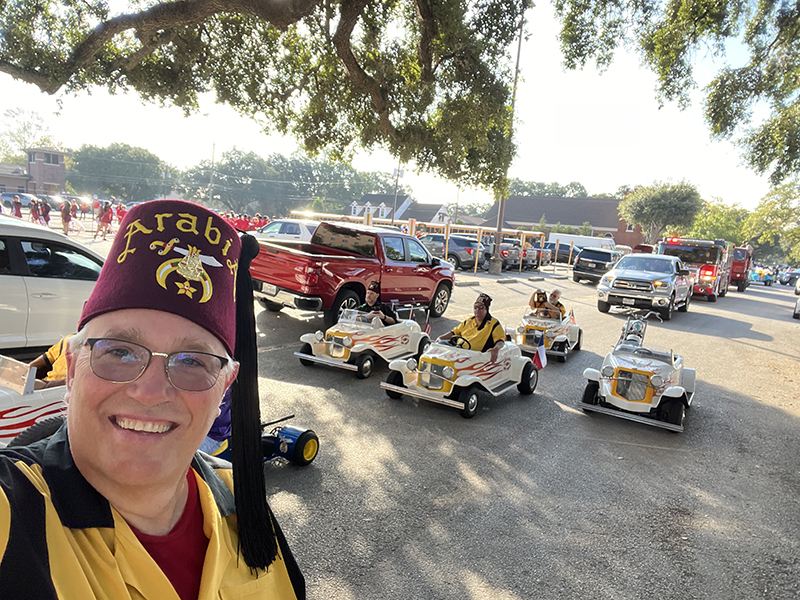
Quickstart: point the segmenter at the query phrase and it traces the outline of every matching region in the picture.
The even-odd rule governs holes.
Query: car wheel
[[[724,290],[720,289],[718,295],[718,297],[722,298],[723,297],[727,294],[728,289],[727,286]]]
[[[28,445],[51,436],[61,427],[65,420],[65,416],[55,416],[41,420],[23,431],[8,443],[8,447],[16,447]]]
[[[423,337],[419,342],[416,357],[418,361],[432,343],[428,337]]]
[[[675,297],[671,295],[667,308],[662,310],[662,316],[664,321],[670,321],[673,314]]]
[[[672,399],[665,408],[665,420],[669,423],[676,425],[682,425],[685,412],[685,407],[683,403],[680,399]]]
[[[442,316],[446,310],[451,296],[451,292],[447,284],[441,283],[438,287],[432,300],[429,308],[430,316],[437,318]]]
[[[687,294],[687,296],[684,303],[679,307],[679,311],[684,313],[688,311],[691,300],[691,294]]]
[[[713,293],[707,296],[707,298],[708,302],[713,303],[717,301],[717,296]]]
[[[461,416],[465,418],[471,418],[476,416],[479,405],[479,394],[477,386],[470,386],[470,387],[462,389],[459,394],[459,400],[464,406],[460,412]]]
[[[800,286],[796,286],[794,292],[795,295],[800,295]]]
[[[604,313],[608,313],[610,309],[610,305],[609,303],[604,301],[598,300],[597,305],[599,312]]]
[[[447,262],[450,263],[455,270],[461,268],[461,262],[457,255],[453,254],[449,254],[447,257]]]
[[[580,351],[582,347],[582,340],[583,334],[581,329],[579,329],[578,334],[578,338],[577,342],[573,348],[573,351]]]
[[[374,357],[368,353],[363,353],[356,359],[355,364],[357,368],[356,374],[358,379],[366,379],[371,375],[374,365]]]
[[[305,466],[311,463],[317,456],[319,448],[319,439],[315,432],[311,430],[306,430],[296,439],[293,457],[293,462],[298,465]]]
[[[531,362],[527,362],[523,368],[521,380],[517,386],[519,393],[523,395],[529,395],[533,393],[537,386],[538,382],[538,371],[535,366]]]
[[[267,300],[263,298],[259,298],[259,302],[263,308],[271,312],[278,312],[282,310],[283,306],[282,304]]]
[[[583,403],[591,405],[597,405],[599,402],[599,383],[595,381],[589,381],[586,386],[583,393],[582,400]]]
[[[353,291],[349,289],[345,289],[340,291],[336,298],[332,307],[324,313],[324,321],[326,326],[330,327],[337,323],[342,311],[348,309],[353,309],[357,308],[360,302],[357,294]]]
[[[313,355],[312,347],[309,343],[304,343],[300,349],[300,353],[308,355]],[[299,358],[301,365],[308,367],[309,366],[313,366],[316,362],[307,359]]]
[[[387,378],[386,383],[392,385],[400,387],[405,387],[403,380],[403,374],[398,371],[390,371],[390,372]],[[388,396],[393,399],[399,399],[403,396],[401,393],[391,390],[385,390]]]
[[[487,272],[489,271],[490,263],[488,258],[484,258],[483,262],[481,264],[481,269]]]
[[[737,285],[737,291],[741,293],[742,292],[744,292],[746,288],[746,284],[743,282],[742,282]]]
[[[573,274],[573,280],[574,282],[578,283],[580,282],[580,278],[576,275]]]

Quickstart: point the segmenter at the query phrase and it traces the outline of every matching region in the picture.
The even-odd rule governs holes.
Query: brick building
[[[26,192],[35,194],[52,195],[57,195],[65,191],[66,169],[64,159],[67,153],[51,148],[30,148],[26,150],[29,180]]]

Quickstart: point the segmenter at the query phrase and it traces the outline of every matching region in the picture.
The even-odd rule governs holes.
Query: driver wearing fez
[[[489,351],[491,355],[491,361],[496,362],[499,351],[505,344],[505,333],[499,321],[490,314],[489,310],[492,299],[488,294],[481,293],[473,304],[473,317],[469,318],[458,325],[451,331],[440,336],[436,341],[446,341],[455,336],[460,336],[468,341],[472,350],[483,352]]]
[[[366,302],[358,307],[358,311],[363,311],[380,318],[384,326],[396,324],[399,320],[393,308],[388,304],[380,302],[380,281],[371,281],[366,292]]]
[[[534,314],[543,318],[559,319],[563,319],[566,314],[566,310],[564,306],[560,301],[562,291],[554,287],[548,297],[543,290],[539,289],[535,290],[529,301],[529,307]]]
[[[266,499],[262,458],[254,315],[249,263],[259,250],[254,238],[238,233],[213,212],[192,203],[168,200],[142,203],[127,214],[79,322],[78,333],[67,341],[66,421],[53,436],[25,446],[0,449],[0,598],[51,600],[204,600],[223,597],[304,600],[305,582]],[[217,416],[224,393],[231,384],[232,465],[197,451]]]

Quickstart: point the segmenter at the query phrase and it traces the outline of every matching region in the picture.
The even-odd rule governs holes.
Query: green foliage
[[[544,213],[543,213],[541,218],[537,226],[534,227],[534,230],[545,233],[547,232],[546,219],[546,217]]]
[[[454,203],[450,203],[445,205],[448,214],[453,215],[475,217],[483,217],[490,209],[492,204],[479,203],[475,203],[464,205]]]
[[[26,166],[27,162],[26,149],[37,147],[49,147],[60,149],[60,145],[54,140],[40,115],[35,112],[22,109],[9,109],[4,112],[3,127],[0,133],[0,162]]]
[[[705,201],[693,224],[689,227],[667,229],[667,235],[673,234],[696,239],[724,239],[738,245],[742,244],[745,239],[744,228],[745,222],[749,214],[747,210],[738,205],[731,206],[725,205],[719,198],[711,201]]]
[[[587,197],[588,194],[584,186],[578,182],[572,182],[564,186],[556,182],[549,183],[539,182],[527,182],[517,179],[512,179],[509,183],[509,195],[534,196],[561,197]]]
[[[797,25],[800,21],[800,2],[744,2],[738,0],[637,0],[631,3],[619,0],[555,0],[556,12],[561,21],[560,39],[566,66],[571,69],[582,68],[592,59],[603,69],[611,63],[615,49],[621,45],[637,48],[645,65],[658,77],[657,95],[661,101],[676,101],[682,107],[688,104],[690,92],[697,87],[693,66],[697,57],[713,58],[722,66],[705,89],[705,118],[713,137],[733,139],[741,146],[745,160],[758,173],[769,173],[774,186],[791,177],[800,170],[800,50]],[[736,48],[734,67],[726,57],[726,48]],[[769,110],[766,119],[754,118],[756,107]]]
[[[800,184],[796,180],[774,189],[763,198],[755,210],[749,214],[743,228],[745,238],[756,246],[758,259],[763,261],[767,260],[764,256],[774,257],[776,262],[782,262],[784,257],[794,264],[800,264]],[[758,252],[759,248],[763,248],[763,252]]]
[[[169,192],[173,185],[175,171],[156,156],[145,149],[116,143],[104,148],[89,145],[85,145],[73,153],[66,174],[68,184],[80,194],[105,196],[112,195],[128,202],[150,200]]]
[[[572,228],[568,226],[562,226],[560,222],[558,222],[550,229],[550,233],[560,233],[573,234],[574,232]]]
[[[659,240],[668,227],[691,227],[697,214],[701,211],[703,205],[699,194],[694,186],[684,181],[677,184],[656,183],[651,186],[641,187],[630,193],[619,203],[619,215],[630,224],[639,224],[643,232],[649,232],[648,243],[653,244]]]
[[[577,232],[579,235],[588,236],[593,236],[593,227],[589,221],[585,221],[578,229]]]
[[[414,160],[419,168],[465,184],[489,188],[499,195],[505,191],[507,169],[516,151],[511,140],[510,94],[512,78],[510,52],[523,11],[531,4],[526,0],[509,4],[506,0],[443,0],[415,3],[375,0],[359,2],[304,0],[241,2],[184,2],[164,1],[113,3],[114,15],[105,0],[42,0],[34,2],[13,1],[0,3],[0,70],[52,94],[104,86],[112,92],[134,91],[147,101],[172,104],[191,112],[197,108],[199,94],[213,89],[218,99],[257,121],[266,130],[294,136],[311,156],[325,151],[333,160],[349,159],[356,150],[384,148],[404,162]]]

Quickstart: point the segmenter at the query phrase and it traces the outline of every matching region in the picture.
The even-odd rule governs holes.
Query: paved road
[[[543,282],[502,283],[495,277],[459,273],[460,285],[444,318],[432,321],[434,337],[470,314],[475,295],[482,290],[494,296],[493,312],[506,326],[515,326],[534,285],[561,286],[584,331],[584,349],[563,364],[552,362],[542,371],[537,392],[528,398],[512,393],[486,401],[476,418],[466,421],[453,409],[413,399],[390,400],[378,386],[389,371],[381,365],[368,381],[356,380],[351,372],[321,367],[302,368],[294,355],[300,334],[323,328],[321,317],[296,311],[258,312],[262,413],[266,419],[296,413],[295,423],[315,429],[321,437],[321,454],[309,468],[271,462],[266,468],[270,499],[307,578],[310,598],[332,600],[456,599],[460,600],[595,599],[787,599],[800,597],[800,469],[798,465],[800,322],[790,319],[794,297],[789,288],[752,286],[743,294],[733,292],[713,305],[700,300],[668,323],[650,323],[646,344],[685,355],[687,366],[697,368],[697,393],[682,435],[600,415],[587,415],[574,407],[584,387],[583,368],[597,367],[617,339],[624,317],[596,311],[594,288],[545,274]],[[88,242],[105,255],[109,242]]]
[[[304,369],[292,354],[302,333],[324,327],[319,317],[294,311],[259,313],[262,407],[265,417],[297,413],[296,423],[314,428],[322,436],[321,455],[309,468],[271,464],[267,468],[271,499],[308,579],[310,597],[337,600],[378,599],[681,598],[796,598],[800,592],[798,421],[800,414],[798,359],[800,324],[790,318],[794,297],[788,288],[755,286],[710,304],[699,300],[669,323],[650,325],[647,344],[681,353],[698,374],[697,395],[683,435],[574,409],[584,386],[583,368],[598,365],[617,339],[624,317],[597,312],[593,287],[545,276],[544,287],[561,286],[584,331],[584,349],[562,365],[552,361],[541,374],[538,390],[531,398],[512,393],[486,401],[477,417],[466,421],[453,409],[412,399],[390,400],[378,386],[388,371],[384,366],[363,382],[349,372],[317,366]],[[459,277],[479,283],[478,287],[458,287],[445,317],[434,322],[433,335],[441,334],[467,315],[478,290],[494,296],[493,312],[507,325],[516,325],[535,282],[501,283],[487,275]]]

